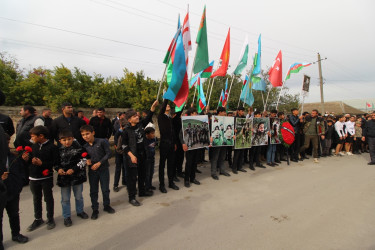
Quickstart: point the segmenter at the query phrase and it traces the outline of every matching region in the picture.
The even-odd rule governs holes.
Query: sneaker
[[[120,187],[116,186],[114,187],[113,188],[114,193],[115,192],[119,192],[119,188]]]
[[[16,235],[18,236],[12,236],[12,241],[18,242],[19,243],[23,243],[21,244],[28,242],[28,237],[25,236],[21,234]]]
[[[54,219],[49,219],[47,222],[47,230],[51,230],[51,229],[55,228],[56,225]]]
[[[354,153],[348,152],[347,151],[347,155],[352,156],[353,154]]]
[[[32,231],[33,231],[39,227],[43,224],[44,224],[44,220],[42,219],[35,219],[31,225],[27,228],[27,231],[31,232]]]
[[[314,163],[319,163],[318,158],[314,158]]]
[[[106,205],[108,206],[105,206],[103,210],[110,214],[114,214],[115,212],[115,211],[110,205]]]
[[[346,154],[343,152],[339,152],[340,155],[343,156]]]
[[[88,219],[88,215],[84,212],[80,212],[82,213],[78,213],[77,216],[83,219]]]
[[[68,227],[72,226],[72,221],[70,217],[66,217],[68,218],[64,218],[64,224],[67,228]]]

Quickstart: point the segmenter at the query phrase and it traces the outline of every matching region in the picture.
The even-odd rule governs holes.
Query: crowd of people
[[[269,143],[277,133],[271,129],[266,145],[254,146],[250,148],[234,149],[234,142],[218,147],[207,146],[202,148],[188,150],[188,146],[195,143],[213,143],[214,137],[206,138],[198,133],[200,128],[189,127],[188,136],[184,138],[181,120],[181,115],[192,116],[199,115],[194,107],[177,113],[170,105],[168,100],[164,100],[161,105],[155,100],[150,109],[140,113],[132,109],[119,113],[112,121],[106,116],[104,108],[98,108],[90,119],[86,118],[81,110],[74,112],[71,103],[62,103],[61,108],[62,115],[51,120],[51,110],[45,108],[41,115],[37,115],[35,108],[29,105],[23,106],[20,113],[22,117],[14,130],[12,118],[0,113],[0,177],[0,190],[1,240],[0,250],[4,248],[3,243],[2,225],[3,211],[7,211],[11,229],[12,240],[21,243],[26,243],[28,238],[20,233],[19,203],[21,190],[25,185],[29,185],[33,197],[34,219],[26,231],[32,231],[47,223],[47,230],[52,230],[56,226],[54,218],[53,176],[58,175],[56,184],[61,190],[61,202],[65,227],[73,225],[70,200],[72,192],[74,194],[76,215],[82,219],[99,219],[99,183],[102,194],[103,211],[112,214],[116,212],[110,205],[110,184],[109,159],[114,153],[115,161],[115,170],[112,191],[120,192],[119,183],[127,187],[129,203],[134,206],[142,205],[136,198],[152,196],[157,189],[162,193],[166,193],[170,190],[180,190],[178,183],[183,179],[183,185],[188,189],[192,184],[200,185],[197,175],[200,171],[197,167],[199,163],[211,162],[211,178],[218,181],[220,175],[228,177],[227,164],[233,173],[252,171],[257,168],[276,167],[283,161],[299,162],[309,159],[308,155],[312,155],[314,163],[319,163],[319,158],[332,156],[339,157],[370,152],[371,159],[368,165],[375,165],[375,114],[345,115],[320,114],[317,110],[300,114],[298,108],[292,109],[289,115],[274,110],[262,112],[249,108],[246,115],[244,107],[240,107],[234,112],[228,112],[223,106],[214,111],[200,114],[223,116],[233,116],[237,118],[256,117],[278,118],[278,129],[283,121],[287,121],[293,126],[295,139],[290,148],[282,143],[279,138],[274,138],[278,144]],[[83,186],[88,181],[92,212],[90,217],[84,210]],[[158,172],[158,187],[153,186],[156,150],[157,146],[160,154]],[[156,138],[155,127],[153,117],[158,106],[160,110],[156,117],[161,138]],[[42,219],[42,199],[46,202],[47,222]],[[114,152],[111,151],[109,139],[114,136]],[[16,152],[10,149],[10,138],[15,134],[13,145]],[[0,104],[4,103],[5,96],[0,91]],[[167,186],[165,179],[165,165],[167,165]],[[204,131],[212,128],[202,127]],[[226,140],[236,140],[232,137]]]

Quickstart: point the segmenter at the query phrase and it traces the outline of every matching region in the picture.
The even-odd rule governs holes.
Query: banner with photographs
[[[270,144],[280,144],[281,142],[280,137],[279,139],[280,131],[280,119],[278,118],[270,118],[271,129],[270,130],[271,133]]]
[[[213,115],[212,118],[212,127],[211,131],[212,141],[212,146],[233,146],[234,144],[234,117],[220,116]]]
[[[309,93],[310,78],[309,76],[305,75],[304,76],[302,90],[307,93],[308,91]]]
[[[236,118],[235,123],[236,121],[235,128],[237,131],[235,135],[235,149],[241,149],[250,148],[252,145],[252,121],[254,121],[250,118]]]
[[[270,129],[269,122],[269,118],[253,118],[252,135],[252,146],[257,146],[268,145],[268,133]]]
[[[188,147],[188,150],[199,149],[197,148],[202,148],[209,145],[210,141],[209,140],[209,135],[208,116],[206,115],[201,115],[197,116],[182,116],[181,118],[182,120],[183,138]]]

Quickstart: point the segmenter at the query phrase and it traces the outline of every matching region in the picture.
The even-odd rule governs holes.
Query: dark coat
[[[35,143],[31,147],[33,151],[31,153],[30,152],[28,166],[29,164],[29,176],[36,179],[41,178],[52,177],[53,175],[53,168],[56,164],[58,159],[58,147],[53,144],[52,140],[50,140],[44,144]],[[42,161],[42,165],[41,166],[33,165],[31,161],[33,157],[37,157],[38,158]],[[48,174],[43,174],[43,173],[46,169],[47,171],[48,169]]]
[[[81,127],[82,126],[87,124],[81,119],[75,116],[72,116],[70,121],[69,123],[67,119],[63,114],[52,121],[50,134],[51,132],[51,138],[54,138],[58,143],[59,139],[58,136],[60,131],[67,129],[71,130],[75,139],[82,145],[86,144],[81,135],[80,129]]]
[[[102,121],[98,116],[95,116],[90,119],[89,125],[93,126],[93,127],[95,131],[95,137],[98,138],[105,138],[109,139],[111,137],[113,129],[113,126],[109,118],[105,117]]]
[[[14,146],[16,147],[21,146],[31,146],[32,143],[30,141],[31,137],[29,133],[30,129],[31,129],[34,127],[34,123],[37,118],[39,118],[34,115],[31,115],[26,118],[22,118],[17,124],[16,133],[16,137],[14,142]]]
[[[87,181],[86,168],[86,162],[87,156],[83,158],[82,154],[86,152],[87,153],[85,149],[76,141],[69,147],[65,147],[61,145],[59,149],[59,161],[56,166],[54,170],[58,171],[61,169],[65,171],[71,169],[75,172],[71,175],[58,175],[57,180],[57,185],[61,187],[65,187],[69,186],[78,185],[86,181]]]
[[[4,180],[4,184],[6,185],[7,189],[7,200],[11,200],[16,197],[21,193],[23,187],[25,170],[26,166],[19,155],[19,157],[16,157],[13,153],[9,152],[8,153],[8,157],[9,171],[8,178]]]

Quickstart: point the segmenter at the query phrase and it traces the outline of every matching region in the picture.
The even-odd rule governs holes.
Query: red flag
[[[368,103],[366,102],[367,107],[371,107],[370,103]]]
[[[281,50],[280,50],[274,62],[272,67],[270,69],[268,75],[269,73],[269,80],[273,86],[274,87],[278,87],[283,85],[282,78],[282,54]]]
[[[220,59],[221,59],[221,65],[211,76],[211,78],[213,78],[217,76],[224,76],[226,75],[229,63],[230,53],[230,28],[228,32],[228,33],[224,46]]]

